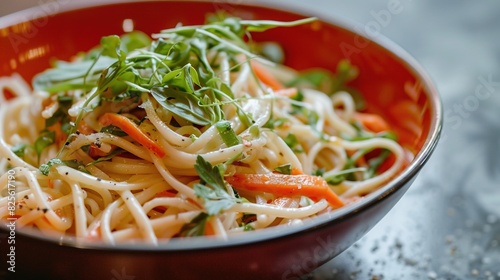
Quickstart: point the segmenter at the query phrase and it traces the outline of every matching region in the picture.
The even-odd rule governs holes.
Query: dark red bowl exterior
[[[286,64],[297,69],[321,67],[333,70],[340,59],[349,58],[360,70],[360,77],[351,84],[363,93],[369,105],[368,111],[379,113],[389,120],[405,147],[417,155],[401,174],[385,186],[358,202],[334,213],[328,217],[322,217],[307,223],[304,227],[287,230],[276,229],[225,242],[207,239],[172,242],[155,247],[141,245],[107,246],[80,243],[70,239],[55,240],[22,230],[16,232],[15,254],[16,272],[4,275],[22,279],[37,277],[41,279],[286,279],[292,279],[305,275],[345,250],[365,234],[393,207],[408,188],[433,151],[438,141],[442,119],[440,100],[431,82],[409,55],[383,38],[370,39],[342,23],[329,21],[321,21],[289,29],[278,29],[252,36],[257,41],[270,40],[282,43],[286,54]],[[305,17],[300,14],[279,9],[208,1],[199,2],[147,1],[117,3],[90,7],[76,7],[65,1],[53,1],[56,3],[0,18],[0,44],[2,51],[0,58],[0,77],[17,72],[29,80],[37,73],[49,67],[52,58],[70,59],[76,52],[88,50],[98,44],[101,36],[123,33],[122,25],[123,19],[132,19],[136,30],[153,33],[181,22],[185,24],[203,23],[206,13],[221,8],[239,17],[259,19],[291,20]],[[1,227],[0,237],[9,233],[7,228]],[[2,254],[8,250],[2,239]],[[2,267],[0,277],[7,271]]]

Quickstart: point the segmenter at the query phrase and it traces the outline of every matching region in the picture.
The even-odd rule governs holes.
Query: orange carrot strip
[[[105,126],[109,125],[113,125],[118,127],[126,133],[136,141],[160,157],[164,157],[165,153],[161,146],[160,146],[146,135],[133,121],[122,115],[114,113],[105,113],[99,120],[101,124]]]
[[[380,116],[375,114],[365,113],[356,112],[354,115],[354,119],[360,122],[363,126],[371,131],[376,133],[390,130],[390,125]]]
[[[77,131],[84,135],[89,135],[93,133],[94,131],[90,126],[86,124],[86,123],[83,119],[78,123],[78,127]]]
[[[176,193],[172,190],[166,190],[159,192],[154,196],[157,197],[175,197],[176,195]]]
[[[291,87],[293,88],[287,88],[279,89],[274,91],[275,95],[285,97],[291,98],[295,97],[298,93],[298,92],[297,88]]]
[[[55,141],[58,145],[65,142],[67,137],[66,133],[62,131],[61,123],[57,122],[47,128],[49,130],[55,132]]]
[[[53,180],[52,179],[48,179],[47,185],[49,186],[47,187],[53,189],[54,187]]]
[[[307,196],[313,199],[318,199],[325,198],[333,208],[343,207],[344,203],[333,191],[322,177],[307,175],[287,175],[270,173],[272,174],[236,174],[225,178],[227,182],[231,184],[234,188],[252,191],[260,191],[270,193],[279,196],[285,196],[289,197],[301,195]]]
[[[88,155],[94,159],[96,159],[100,157],[103,157],[108,155],[109,154],[101,150],[93,143],[89,145]]]
[[[364,167],[368,166],[368,164],[364,156],[360,156],[362,157],[358,157],[355,163],[356,163],[356,166],[360,167]],[[351,157],[357,152],[355,151],[349,150],[348,152],[347,150],[347,154],[350,158]]]
[[[211,223],[210,224],[210,220],[207,220],[206,224],[205,225],[205,236],[210,236],[215,235],[215,231]]]
[[[268,86],[272,89],[275,90],[279,90],[284,88],[283,84],[270,73],[260,64],[258,62],[252,61],[251,62],[251,66],[253,71],[257,77],[260,81]]]
[[[291,175],[299,175],[304,174],[299,168],[293,167],[292,166]]]
[[[176,192],[173,190],[166,190],[156,193],[155,197],[174,197],[176,196]],[[154,208],[155,210],[163,213],[164,212],[167,210],[167,207],[163,206],[158,206]]]

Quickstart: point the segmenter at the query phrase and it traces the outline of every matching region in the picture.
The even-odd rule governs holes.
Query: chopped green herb
[[[253,231],[256,229],[250,224],[244,224],[243,226],[243,230],[246,231]]]
[[[63,164],[69,167],[80,171],[86,173],[90,174],[90,172],[85,168],[86,166],[83,162],[75,160],[66,160],[62,161]]]
[[[292,173],[292,168],[291,164],[285,164],[280,166],[279,166],[274,169],[276,171],[282,174],[289,175]]]
[[[289,120],[286,118],[282,117],[280,118],[270,118],[266,124],[265,123],[264,127],[272,129],[276,128],[280,128],[284,126]]]
[[[44,149],[51,145],[55,142],[55,133],[54,131],[44,130],[39,137],[35,142],[34,144],[34,148],[38,156],[39,158]]]
[[[215,125],[222,139],[226,145],[226,146],[230,147],[239,144],[241,142],[239,138],[234,131],[231,126],[231,122],[223,120],[216,123]]]
[[[207,221],[210,216],[205,213],[202,212],[194,218],[188,223],[184,224],[180,230],[179,235],[181,237],[188,237],[203,236],[205,233],[205,229]]]
[[[338,185],[344,181],[346,180],[346,178],[345,174],[340,174],[338,175],[332,176],[325,178],[326,182],[329,184],[334,185]]]
[[[230,196],[226,189],[226,184],[221,174],[220,170],[217,166],[213,166],[202,157],[198,155],[195,168],[201,179],[201,183],[195,185],[194,188],[196,195],[204,199],[205,207],[209,215],[215,215],[228,208],[239,201],[237,198]]]
[[[368,169],[366,172],[365,177],[367,178],[371,178],[375,176],[377,171],[379,168],[386,160],[389,156],[391,154],[389,150],[385,149],[382,149],[382,150],[378,156],[374,158],[371,158],[368,162]]]
[[[298,139],[294,134],[290,133],[283,139],[288,146],[295,152],[299,153],[303,152],[303,150]]]
[[[40,165],[39,169],[42,174],[46,176],[49,174],[50,170],[53,166],[60,165],[64,165],[64,163],[58,158],[54,158],[50,160],[47,163],[43,164]]]
[[[324,174],[325,170],[323,168],[319,168],[312,172],[312,175],[317,176],[321,176],[321,178]]]
[[[60,105],[62,105],[66,107],[68,107],[72,105],[73,101],[74,98],[71,96],[58,95],[57,98],[58,101]]]
[[[325,178],[325,179],[329,184],[333,185],[337,185],[341,183],[346,180],[353,180],[355,179],[351,176],[356,172],[365,172],[367,168],[359,167],[360,168],[353,167],[352,168],[353,164],[349,163],[345,165],[349,167],[343,170],[338,172],[334,175]]]
[[[18,156],[18,157],[23,158],[25,154],[25,150],[28,146],[27,144],[23,144],[19,143],[21,144],[17,144],[12,147],[11,146],[11,151]]]
[[[127,151],[120,148],[117,148],[107,155],[108,156],[101,157],[98,159],[85,165],[85,167],[91,166],[101,162],[107,161],[113,158],[118,155],[123,153]]]
[[[100,132],[105,133],[111,134],[117,136],[125,136],[128,134],[126,133],[118,127],[111,125],[109,125],[104,127],[100,130]]]

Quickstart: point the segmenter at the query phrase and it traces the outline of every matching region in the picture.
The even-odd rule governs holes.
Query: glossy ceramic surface
[[[386,214],[405,192],[432,152],[438,140],[442,118],[440,101],[436,91],[423,71],[403,50],[384,39],[375,42],[353,31],[355,27],[346,27],[344,23],[319,21],[315,23],[288,29],[278,29],[252,36],[257,41],[278,41],[284,45],[287,65],[299,69],[321,67],[333,70],[340,59],[349,58],[360,70],[360,76],[352,85],[363,93],[369,105],[369,111],[381,114],[389,120],[406,148],[416,154],[415,158],[398,177],[360,202],[344,208],[328,216],[315,219],[301,228],[269,230],[229,241],[197,240],[171,242],[154,248],[137,245],[113,247],[83,244],[71,239],[53,240],[28,232],[19,231],[16,242],[17,263],[24,264],[17,276],[44,276],[53,279],[108,279],[124,274],[134,276],[138,279],[151,279],[167,275],[175,279],[206,279],[210,277],[247,279],[289,279],[306,274],[343,251],[364,235]],[[123,22],[132,22],[136,30],[153,33],[181,22],[188,24],[202,24],[206,13],[222,8],[235,15],[243,18],[289,20],[310,16],[271,8],[240,5],[218,5],[214,2],[135,1],[90,7],[72,7],[68,4],[58,9],[47,7],[42,17],[33,16],[33,10],[15,14],[0,19],[0,43],[3,52],[0,58],[0,76],[19,73],[28,80],[49,66],[52,58],[67,59],[79,51],[85,51],[98,44],[101,36],[123,33]],[[49,252],[49,258],[33,252]]]

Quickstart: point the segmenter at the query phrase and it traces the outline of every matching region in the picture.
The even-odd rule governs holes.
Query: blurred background
[[[500,279],[500,37],[500,1],[489,0],[479,1],[455,0],[429,1],[396,0],[348,1],[295,0],[281,1],[214,0],[214,4],[262,3],[284,6],[326,19],[339,19],[349,22],[356,22],[367,35],[374,37],[381,36],[386,37],[400,45],[418,61],[432,78],[444,101],[444,127],[441,143],[408,192],[386,217],[362,239],[339,256],[321,267],[305,279],[485,279],[490,280]],[[61,5],[78,0],[22,0],[22,1],[0,1],[0,16],[30,7],[36,7],[34,11],[43,12],[40,7],[45,2],[56,1]]]

